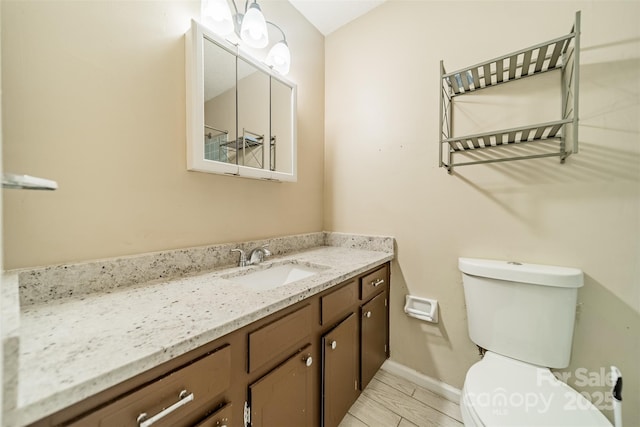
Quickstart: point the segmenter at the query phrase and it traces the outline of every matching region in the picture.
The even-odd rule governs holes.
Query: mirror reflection
[[[269,151],[269,125],[270,101],[269,76],[253,65],[239,58],[237,63],[238,69],[237,93],[238,107],[238,137],[237,164],[261,169],[265,169],[265,156]]]
[[[204,81],[204,159],[223,162],[235,163],[236,125],[236,56],[205,37],[203,45]]]

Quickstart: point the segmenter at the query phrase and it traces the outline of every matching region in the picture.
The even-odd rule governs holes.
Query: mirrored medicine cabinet
[[[187,123],[187,170],[279,181],[297,181],[296,152],[296,85],[253,58],[239,47],[211,32],[196,21],[192,21],[191,29],[186,35]]]

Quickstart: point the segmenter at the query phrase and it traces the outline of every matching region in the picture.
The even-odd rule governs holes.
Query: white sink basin
[[[296,281],[310,277],[329,267],[313,266],[289,263],[289,264],[274,265],[251,273],[224,277],[227,279],[248,288],[259,291],[272,289],[292,283]]]

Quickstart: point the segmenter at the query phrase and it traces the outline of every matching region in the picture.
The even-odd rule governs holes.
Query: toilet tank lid
[[[467,258],[460,257],[459,260],[459,269],[465,274],[495,279],[548,286],[568,288],[577,288],[583,286],[583,274],[582,270],[576,268],[531,264],[508,261]]]

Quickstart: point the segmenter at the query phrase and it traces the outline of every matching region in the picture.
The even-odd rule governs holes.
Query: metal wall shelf
[[[454,166],[459,166],[554,156],[559,156],[562,164],[569,154],[578,152],[578,106],[580,27],[580,10],[575,14],[575,21],[570,33],[564,36],[487,61],[455,71],[447,73],[442,60],[440,64],[440,167],[446,167],[450,174]],[[556,69],[561,69],[562,111],[562,118],[556,121],[458,137],[452,135],[452,108],[455,97],[474,92],[478,90],[536,75]],[[497,154],[499,150],[492,150],[492,158],[479,160],[455,163],[453,153],[468,152],[474,150],[526,144],[544,140],[558,141],[557,151],[541,153],[525,156],[515,156],[510,153]],[[567,150],[567,142],[571,142],[572,150]]]

